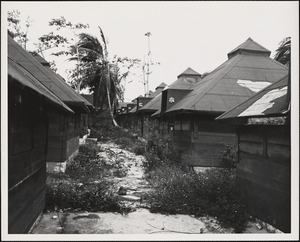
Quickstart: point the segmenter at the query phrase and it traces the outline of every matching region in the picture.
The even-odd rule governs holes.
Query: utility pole
[[[148,47],[147,62],[146,66],[147,66],[146,74],[147,76],[146,81],[144,78],[145,92],[145,96],[149,95],[149,75],[151,74],[150,67],[151,56],[150,45],[150,38],[151,34],[152,33],[148,32],[144,35],[148,37]]]

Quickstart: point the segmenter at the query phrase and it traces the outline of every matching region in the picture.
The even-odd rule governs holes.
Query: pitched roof
[[[281,116],[286,114],[289,109],[290,102],[290,98],[288,94],[288,88],[289,76],[285,75],[283,78],[265,88],[241,104],[235,107],[234,108],[218,117],[217,119],[223,119],[245,117],[256,117]]]
[[[163,91],[163,89],[168,85],[163,82],[161,84],[156,87],[154,93],[153,91],[149,97],[153,98],[154,97],[156,96]]]
[[[179,75],[178,76],[176,81],[175,81],[166,88],[169,89],[181,89],[185,90],[192,89],[195,85],[197,83],[201,80],[201,75],[194,71],[190,68],[187,68],[186,71],[185,71]],[[187,72],[189,73],[192,71],[198,74],[191,74],[193,75],[188,74],[184,74]]]
[[[61,109],[68,112],[73,113],[73,111],[67,106],[56,96],[48,89],[42,84],[29,72],[24,68],[18,64],[13,60],[9,57],[8,58],[8,76],[11,78],[8,78],[9,82],[17,83],[19,85],[33,91],[37,94],[44,98],[46,102],[50,103],[55,105]]]
[[[68,85],[61,80],[54,72],[45,67],[12,39],[9,35],[8,38],[8,56],[16,63],[21,66],[29,72],[41,83],[45,86],[67,105],[76,106],[80,107],[88,111],[88,110],[85,104],[87,101],[85,100]]]
[[[137,111],[137,107],[135,107],[128,112],[129,113],[135,113]]]
[[[228,53],[228,58],[230,58],[234,56],[235,54],[240,53],[258,53],[263,54],[269,56],[270,56],[271,52],[272,51],[270,51],[256,42],[254,41],[249,37],[247,40],[237,47]]]
[[[57,73],[56,73],[50,68],[50,64],[45,59],[35,52],[31,53],[34,57],[36,59],[50,72],[61,82],[57,82],[61,88],[67,92],[72,92],[76,97],[78,102],[85,102],[83,103],[87,106],[93,107],[92,103],[91,103],[81,95],[74,90],[71,86],[67,84],[62,76]]]
[[[83,98],[87,100],[90,104],[93,104],[93,94],[80,94]]]
[[[250,97],[263,88],[273,83],[288,73],[288,68],[280,63],[265,55],[265,53],[260,54],[242,53],[238,53],[231,57],[224,63],[218,67],[208,75],[206,76],[195,85],[193,91],[186,95],[185,98],[165,112],[167,113],[176,112],[224,112],[229,110],[248,99]]]
[[[200,76],[201,78],[201,74],[200,74],[191,68],[189,66],[186,70],[179,75],[178,74],[178,78],[181,76]]]
[[[154,112],[160,109],[162,96],[162,93],[160,93],[157,95],[147,103],[141,108],[140,109],[139,111],[144,112]]]
[[[201,79],[201,75],[192,69],[188,67],[184,72],[179,75],[178,76],[176,81],[175,81],[167,87],[164,91],[167,89],[185,90],[189,90],[193,88]],[[159,107],[155,110],[156,112],[152,115],[150,116],[154,117],[160,114],[161,112],[161,97],[160,100],[160,104],[156,104],[152,106]]]

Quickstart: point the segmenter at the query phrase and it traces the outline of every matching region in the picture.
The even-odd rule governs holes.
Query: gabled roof
[[[21,66],[25,69],[41,83],[45,86],[67,105],[83,108],[84,110],[89,111],[86,105],[87,101],[85,100],[68,85],[61,80],[51,69],[45,67],[12,39],[9,35],[8,37],[8,56],[16,63]]]
[[[228,53],[228,58],[230,58],[234,56],[235,54],[242,53],[259,53],[268,56],[270,56],[271,52],[272,51],[270,51],[256,42],[254,41],[249,37],[247,40],[237,47]]]
[[[9,57],[8,58],[8,76],[11,78],[8,78],[9,82],[16,83],[16,84],[21,86],[34,92],[44,98],[46,102],[50,103],[55,105],[64,111],[66,111],[72,113],[74,112],[67,106],[56,96],[48,89],[43,85],[32,75],[26,69],[19,65],[15,62]]]
[[[288,93],[288,88],[289,76],[287,75],[271,85],[270,85],[259,92],[241,104],[227,112],[218,117],[217,119],[223,119],[245,117],[259,117],[278,116],[282,116],[286,115],[289,110],[290,100]]]
[[[197,76],[201,77],[201,74],[200,74],[191,68],[189,66],[186,70],[179,75],[178,74],[178,78],[182,76]]]
[[[229,110],[243,102],[263,88],[273,83],[288,73],[288,68],[280,63],[263,54],[243,53],[238,53],[231,57],[224,63],[218,67],[208,75],[206,76],[195,85],[193,91],[186,95],[185,98],[165,112],[167,113],[176,112],[225,112]]]

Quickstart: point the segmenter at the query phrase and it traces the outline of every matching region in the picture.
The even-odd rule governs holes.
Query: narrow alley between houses
[[[226,229],[221,226],[215,218],[207,216],[201,217],[197,217],[192,215],[151,213],[149,210],[149,205],[147,199],[148,194],[152,187],[145,178],[144,168],[142,164],[145,160],[144,156],[135,154],[127,150],[121,148],[116,144],[112,142],[106,143],[99,143],[102,151],[98,154],[100,159],[105,159],[107,163],[119,162],[121,166],[127,170],[126,176],[122,177],[114,176],[118,170],[117,168],[110,170],[110,174],[107,178],[112,184],[111,189],[122,205],[121,211],[117,212],[90,212],[77,209],[73,210],[57,208],[57,211],[47,211],[43,213],[31,232],[33,234],[141,234],[172,233],[192,234],[215,233],[233,233],[232,229]],[[266,229],[253,222],[249,222],[244,233],[269,233]]]

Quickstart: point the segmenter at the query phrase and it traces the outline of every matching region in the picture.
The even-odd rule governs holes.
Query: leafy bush
[[[162,166],[149,172],[148,177],[149,182],[153,185],[154,189],[149,195],[151,211],[156,212],[191,214],[198,216],[209,215],[217,218],[220,223],[225,227],[233,227],[236,232],[242,232],[245,227],[248,217],[243,194],[238,189],[235,184],[235,177],[234,170],[228,169],[215,169],[202,173],[188,172],[184,171],[178,167],[166,166]]]
[[[172,142],[171,142],[169,137],[164,136],[160,136],[157,132],[151,132],[147,140],[146,146],[145,153],[146,162],[143,164],[146,169],[146,172],[148,172],[162,165],[169,165],[173,164],[178,165],[184,165],[181,161],[181,152],[173,147]]]
[[[234,151],[232,146],[223,144],[225,145],[224,149],[222,149],[220,153],[221,153],[221,160],[224,166],[224,167],[231,168],[235,168],[237,164],[237,155],[235,151]]]
[[[72,179],[65,177],[63,180],[59,179],[53,179],[47,182],[46,189],[46,205],[45,209],[50,210],[55,210],[55,208],[66,209],[79,209],[89,211],[112,211],[112,212],[120,210],[120,206],[116,197],[110,191],[108,182],[102,179],[101,181],[97,181],[97,183],[79,183]]]
[[[93,143],[80,146],[78,154],[74,159],[74,160],[67,165],[65,174],[61,173],[57,174],[48,174],[46,186],[46,209],[52,210],[56,207],[63,209],[69,208],[74,209],[80,209],[90,211],[120,211],[121,208],[117,199],[111,191],[110,183],[105,180],[105,176],[109,173],[112,167],[115,167],[117,172],[124,174],[128,170],[120,169],[120,162],[109,166],[104,160],[99,159],[98,154],[100,147]]]

